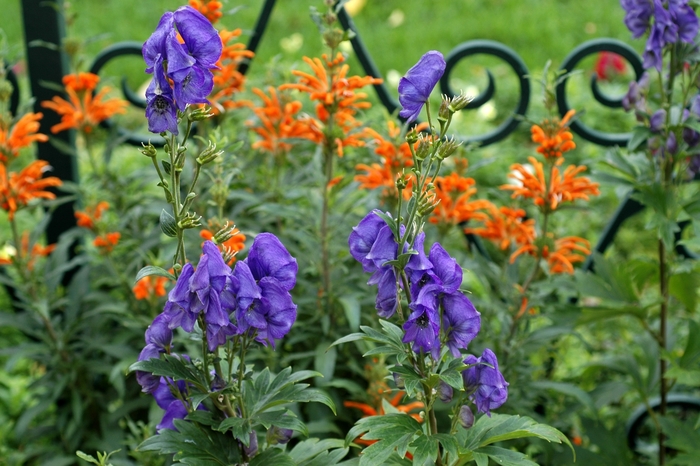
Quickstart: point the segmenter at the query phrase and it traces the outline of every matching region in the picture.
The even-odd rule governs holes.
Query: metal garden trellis
[[[68,59],[61,46],[66,31],[61,11],[62,0],[47,2],[43,0],[21,0],[27,63],[31,93],[34,97],[34,111],[40,111],[39,103],[62,93],[58,90],[63,76],[68,73]],[[446,57],[446,70],[440,82],[440,92],[452,97],[456,94],[450,86],[450,75],[461,60],[474,55],[491,55],[506,62],[517,77],[520,90],[519,101],[511,116],[496,129],[484,135],[461,137],[465,142],[475,142],[485,146],[502,140],[514,131],[527,112],[531,93],[528,69],[520,57],[512,49],[498,42],[486,40],[473,40],[458,45]],[[79,182],[76,158],[66,154],[65,147],[75,148],[75,136],[73,131],[66,131],[53,136],[56,143],[38,145],[37,158],[48,161],[54,170],[53,174],[66,181]],[[572,70],[583,59],[593,54],[605,51],[623,56],[631,66],[637,79],[643,74],[642,60],[633,48],[622,42],[610,39],[596,39],[580,45],[565,58],[559,69]],[[643,206],[629,196],[620,205],[609,221],[595,248],[595,252],[602,253],[607,249],[624,221],[643,210]],[[355,53],[366,75],[381,79],[381,75],[352,20],[342,7],[338,16],[343,28],[355,32],[351,42]],[[624,146],[631,137],[631,133],[605,133],[586,126],[579,120],[571,124],[572,131],[585,140],[605,147]],[[74,202],[64,202],[56,209],[47,228],[48,243],[56,242],[62,233],[75,226]],[[141,43],[131,41],[114,44],[98,55],[90,68],[90,72],[97,73],[112,59],[124,55],[141,55]],[[277,0],[265,0],[248,43],[248,50],[255,51],[261,41]],[[496,84],[492,74],[488,72],[488,87],[469,104],[465,110],[476,109],[490,100],[496,92]],[[621,108],[621,98],[610,98],[599,90],[595,74],[591,80],[591,91],[597,102],[610,108]],[[374,85],[379,100],[392,114],[399,106],[384,84]],[[646,411],[635,413],[628,424],[628,440],[631,447],[636,444],[636,435]],[[563,116],[568,110],[565,78],[556,88],[559,112]],[[133,92],[123,79],[122,90],[125,98],[136,106],[145,108],[145,100]],[[48,135],[50,127],[59,122],[59,115],[46,111],[39,131]],[[116,128],[127,143],[139,146],[148,140],[148,135],[131,134]],[[19,99],[16,77],[9,72],[9,78],[15,88],[11,103],[11,111],[17,111]],[[678,406],[700,410],[700,402],[683,397],[675,402]],[[682,246],[677,246],[677,252],[689,257],[697,257]],[[244,74],[248,71],[250,63],[244,63],[238,70]],[[592,254],[584,265],[585,269],[592,270]],[[112,122],[106,120],[105,125],[112,126]],[[674,399],[669,399],[669,405],[674,405]]]

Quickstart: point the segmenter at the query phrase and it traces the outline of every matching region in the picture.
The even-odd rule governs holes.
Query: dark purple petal
[[[386,319],[390,318],[395,312],[398,306],[397,295],[396,277],[394,268],[389,265],[378,270],[370,279],[368,284],[378,284],[378,291],[376,299],[376,307],[379,317]]]
[[[151,74],[154,70],[154,67],[158,58],[166,55],[166,47],[165,42],[166,38],[173,30],[173,12],[166,12],[162,16],[156,29],[143,45],[142,50],[143,58],[147,65],[146,72]]]
[[[460,349],[466,349],[468,345],[476,336],[480,329],[480,315],[469,299],[457,290],[455,293],[444,295],[442,299],[443,305],[443,329],[447,337],[447,345],[454,357],[460,357]]]
[[[191,332],[196,318],[196,314],[190,312],[192,301],[197,298],[189,292],[189,282],[194,272],[194,267],[189,263],[184,265],[182,270],[175,285],[169,294],[168,300],[164,308],[164,312],[170,317],[169,328],[172,329],[182,326],[186,331]]]
[[[425,233],[421,231],[416,237],[414,242],[413,249],[418,253],[413,255],[412,255],[406,265],[405,270],[411,282],[415,278],[420,278],[427,270],[432,269],[433,264],[425,254],[424,247]]]
[[[162,313],[156,317],[148,328],[145,333],[145,339],[147,344],[151,344],[164,351],[170,347],[172,340],[172,331],[169,327],[170,319],[170,314]]]
[[[214,86],[213,75],[209,70],[195,66],[177,72],[172,75],[174,86],[174,94],[176,103],[179,110],[184,111],[187,104],[209,104],[207,97],[212,91]]]
[[[463,428],[467,429],[471,428],[474,424],[475,417],[473,413],[468,405],[461,405],[459,413],[459,421]]]
[[[416,65],[409,69],[405,76],[401,78],[398,89],[399,93],[399,101],[403,108],[398,115],[405,118],[410,122],[416,119],[425,103],[427,102],[431,92],[444,73],[446,65],[443,57],[441,53],[436,51],[429,51],[421,57]]]
[[[360,222],[357,226],[353,227],[353,230],[348,239],[350,253],[357,261],[361,263],[365,272],[371,273],[377,271],[377,266],[371,261],[366,258],[376,240],[380,230],[387,225],[383,218],[377,215],[378,210],[373,210],[364,218]]]
[[[214,353],[218,347],[223,346],[230,337],[238,334],[238,328],[233,323],[229,322],[227,324],[222,326],[214,324],[207,323],[206,328],[208,348],[210,352]]]
[[[473,391],[477,388],[478,382],[477,366],[479,359],[473,355],[469,354],[464,360],[464,364],[472,366],[462,371],[463,380],[465,389],[465,391],[469,392]]]
[[[429,259],[433,266],[433,272],[440,280],[442,287],[440,291],[443,293],[452,293],[458,290],[461,285],[463,273],[461,268],[454,258],[453,259],[439,243],[434,243],[430,250]]]
[[[260,280],[259,285],[262,291],[262,300],[263,314],[266,321],[266,326],[256,335],[256,340],[264,344],[268,342],[275,348],[275,341],[284,337],[290,330],[296,319],[297,311],[297,306],[293,303],[292,298],[288,291],[283,288],[275,278],[267,277]]]
[[[666,110],[660,109],[654,112],[650,118],[650,130],[655,133],[660,133],[662,130],[666,122]]]
[[[395,260],[397,257],[398,246],[393,233],[388,225],[385,225],[379,232],[375,241],[366,257],[367,260],[372,261],[377,268],[382,268],[387,261]]]
[[[259,300],[261,297],[261,291],[254,278],[247,264],[243,261],[237,262],[233,274],[239,283],[239,287],[237,292],[238,308],[239,311],[243,310],[244,311],[252,304],[254,300]]]
[[[209,20],[196,10],[190,6],[183,6],[175,11],[174,16],[175,23],[185,44],[188,54],[194,58],[199,66],[206,69],[215,68],[222,52],[222,43],[218,33]]]
[[[175,399],[165,409],[164,415],[160,423],[156,426],[156,430],[159,432],[165,429],[177,430],[174,424],[174,419],[184,419],[188,415],[188,410],[184,403],[180,399]]]
[[[270,277],[275,278],[284,289],[289,291],[295,286],[298,267],[296,259],[292,257],[284,246],[276,236],[270,233],[260,233],[254,240],[247,257],[244,262],[248,265],[252,274],[258,281],[265,277]]]
[[[403,327],[406,332],[402,340],[405,343],[412,343],[412,348],[414,352],[418,352],[422,350],[430,353],[437,358],[440,349],[439,334],[440,327],[439,320],[439,315],[437,309],[437,298],[432,307],[428,306],[411,304],[413,310]]]
[[[160,378],[148,372],[142,371],[136,371],[136,379],[140,386],[141,386],[144,393],[153,393],[159,387]],[[160,352],[158,347],[152,344],[147,344],[141,352],[138,358],[138,361],[146,361],[150,359],[158,359],[160,356]]]
[[[508,393],[507,388],[508,384],[498,369],[498,362],[494,353],[489,349],[485,349],[479,361],[481,364],[477,366],[478,387],[473,397],[478,410],[490,416],[490,410],[495,409],[503,405],[507,399]],[[485,363],[490,365],[482,364]]]
[[[437,389],[439,399],[444,403],[448,403],[452,400],[454,391],[452,387],[443,381],[441,381]]]

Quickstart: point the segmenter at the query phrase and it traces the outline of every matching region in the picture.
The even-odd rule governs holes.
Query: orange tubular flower
[[[14,158],[18,156],[20,149],[27,147],[34,142],[46,142],[49,138],[45,135],[37,132],[40,126],[39,120],[43,117],[43,113],[27,113],[20,118],[11,128],[7,128],[0,119],[0,162],[7,162],[9,158]]]
[[[561,202],[569,202],[579,199],[589,200],[588,195],[599,195],[598,183],[592,183],[588,177],[577,177],[578,174],[586,170],[586,166],[568,166],[562,175],[558,166],[553,166],[548,189],[542,164],[533,157],[528,157],[529,161],[535,169],[535,174],[530,173],[522,164],[515,164],[510,167],[516,173],[512,173],[508,176],[518,181],[521,186],[510,184],[501,186],[501,189],[513,191],[512,198],[522,197],[534,199],[536,205],[552,211],[556,209]]]
[[[47,256],[55,249],[56,244],[49,245],[45,246],[35,243],[32,247],[30,252],[29,245],[29,232],[25,231],[22,235],[21,239],[20,250],[16,253],[21,258],[28,261],[24,264],[29,271],[33,270],[36,261],[38,257]],[[13,263],[15,259],[12,255],[7,255],[9,256],[0,257],[0,265],[8,265]]]
[[[219,33],[223,46],[221,57],[217,63],[218,69],[213,69],[213,76],[214,88],[212,94],[209,98],[214,113],[221,113],[228,110],[245,106],[252,106],[251,102],[246,100],[242,101],[237,101],[233,100],[233,96],[242,91],[245,80],[245,76],[237,70],[242,62],[251,58],[255,55],[252,51],[246,49],[246,45],[241,43],[232,42],[242,34],[241,29],[236,29],[232,31],[222,30]]]
[[[465,233],[473,234],[490,240],[497,244],[502,251],[506,249],[512,244],[522,246],[532,244],[536,236],[534,219],[530,219],[524,220],[526,213],[523,209],[516,209],[505,207],[498,208],[489,202],[486,208],[488,214],[483,221],[484,226],[480,228],[465,228]]]
[[[259,149],[275,154],[285,153],[291,149],[292,145],[284,140],[294,138],[308,139],[318,143],[322,138],[320,131],[313,120],[308,118],[301,118],[297,116],[302,108],[302,103],[297,101],[281,102],[275,87],[268,87],[269,97],[260,89],[256,88],[252,91],[262,99],[264,106],[252,108],[254,112],[260,121],[260,126],[254,126],[252,122],[248,124],[262,139],[253,143],[252,148]]]
[[[333,123],[342,130],[344,137],[339,137],[332,141],[340,157],[344,154],[344,147],[360,147],[365,145],[365,139],[371,137],[371,133],[365,129],[358,129],[363,125],[354,118],[358,110],[369,108],[371,104],[363,100],[367,94],[354,92],[358,89],[371,84],[379,84],[383,80],[371,77],[346,76],[349,69],[342,54],[338,53],[333,60],[329,60],[327,55],[322,55],[322,59],[303,57],[304,61],[311,67],[313,74],[293,69],[293,74],[299,77],[299,83],[293,84],[284,84],[278,88],[282,90],[293,89],[309,94],[310,99],[317,102],[316,113],[320,123],[316,126],[321,127],[329,123],[330,115],[333,114]],[[328,70],[333,70],[329,80]]]
[[[120,239],[121,235],[119,232],[111,232],[101,236],[97,236],[93,241],[93,245],[100,249],[103,253],[108,253],[112,252],[114,248],[118,243]]]
[[[22,207],[28,205],[30,201],[37,198],[50,199],[55,199],[56,195],[45,188],[61,186],[62,182],[58,177],[50,177],[42,178],[44,173],[51,168],[45,160],[36,160],[30,164],[18,173],[12,172],[8,174],[4,165],[0,163],[0,207],[8,212],[8,216],[10,220],[14,220],[14,214]]]
[[[96,95],[92,94],[99,80],[99,76],[88,73],[81,73],[77,75],[64,76],[63,80],[70,102],[58,96],[54,96],[51,101],[45,101],[41,103],[42,107],[53,110],[61,116],[61,122],[51,128],[53,134],[69,129],[77,129],[86,133],[91,133],[96,125],[116,114],[125,113],[128,104],[124,100],[115,98],[102,101],[109,91],[109,87],[104,87]]]
[[[531,128],[532,141],[539,144],[537,151],[546,158],[556,158],[561,157],[563,153],[574,149],[576,146],[573,140],[573,135],[568,129],[569,120],[575,115],[575,110],[571,109],[561,120],[556,119],[552,120],[544,120],[542,125],[533,125]]]
[[[212,0],[208,1],[200,0],[189,0],[189,5],[198,11],[203,15],[213,24],[217,22],[224,14],[220,11],[223,6],[221,2]]]
[[[586,255],[590,254],[590,244],[586,239],[578,237],[571,236],[558,239],[554,241],[554,251],[550,251],[549,246],[545,244],[542,249],[541,257],[547,260],[551,274],[564,273],[574,274],[573,263],[584,261]],[[534,244],[530,244],[522,247],[517,250],[511,255],[510,262],[513,263],[518,256],[525,253],[538,258],[538,247]]]
[[[161,297],[166,295],[165,283],[169,280],[165,277],[159,276],[146,276],[139,280],[132,289],[136,299],[139,300],[149,299],[152,297]]]
[[[105,201],[101,201],[95,206],[90,207],[86,207],[85,211],[76,211],[75,216],[77,220],[77,226],[93,230],[95,227],[95,223],[101,218],[102,214],[105,210],[109,208],[109,204]]]
[[[470,201],[470,197],[478,191],[473,186],[476,182],[471,178],[462,177],[456,173],[452,173],[448,176],[444,177],[438,177],[433,180],[436,197],[439,202],[431,215],[429,222],[436,224],[449,224],[456,225],[471,219],[475,220],[484,221],[488,219],[489,216],[477,210],[487,208],[492,204],[485,200],[480,200]]]

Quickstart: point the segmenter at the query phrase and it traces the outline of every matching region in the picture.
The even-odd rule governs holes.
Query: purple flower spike
[[[435,359],[439,358],[440,350],[439,332],[440,330],[439,315],[437,309],[437,297],[431,305],[411,304],[412,312],[403,327],[406,333],[402,339],[403,343],[412,343],[412,348],[415,353],[421,351],[430,352]]]
[[[248,256],[244,261],[248,266],[255,280],[258,281],[266,277],[271,277],[277,280],[284,290],[289,291],[295,286],[298,267],[296,259],[292,257],[284,246],[276,236],[270,233],[260,233],[255,239],[250,249]]]
[[[431,92],[445,71],[446,64],[442,54],[437,51],[428,51],[401,79],[398,86],[399,96],[399,101],[403,108],[399,114],[402,118],[406,118],[408,122],[414,121],[418,116],[423,106],[428,100]]]

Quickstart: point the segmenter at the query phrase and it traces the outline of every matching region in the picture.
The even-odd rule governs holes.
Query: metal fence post
[[[65,181],[78,182],[77,162],[75,152],[75,135],[73,130],[64,131],[52,136],[50,128],[61,121],[56,113],[41,108],[40,103],[57,95],[64,97],[63,93],[57,90],[56,86],[62,87],[62,78],[68,71],[68,58],[62,47],[62,40],[65,35],[65,24],[62,12],[63,0],[57,0],[50,2],[43,0],[22,0],[22,16],[26,50],[27,68],[30,81],[31,94],[35,99],[33,104],[35,112],[41,112],[45,115],[41,121],[40,132],[48,135],[59,143],[55,145],[50,142],[37,145],[37,158],[47,161],[53,168],[52,174]],[[74,204],[71,200],[60,205],[55,210],[47,228],[47,240],[49,244],[55,243],[63,232],[75,226]],[[74,149],[70,155],[58,148],[62,146]],[[57,197],[64,195],[61,191],[56,191]]]

